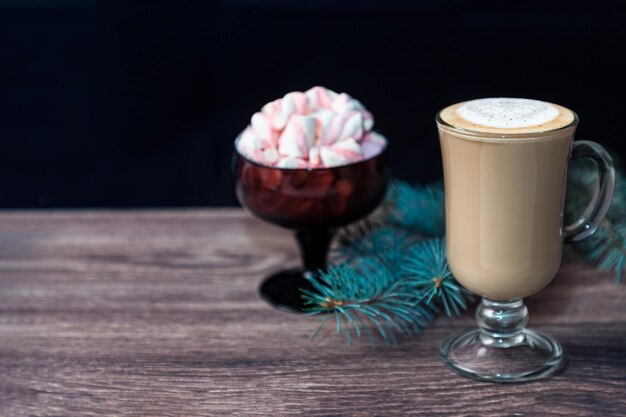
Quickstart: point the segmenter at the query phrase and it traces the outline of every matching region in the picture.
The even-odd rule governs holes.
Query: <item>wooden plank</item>
[[[0,416],[192,416],[225,415],[365,416],[412,415],[447,416],[626,416],[626,285],[615,286],[609,273],[599,273],[583,263],[565,264],[556,280],[544,291],[528,300],[532,326],[557,336],[568,353],[567,366],[550,380],[516,385],[501,385],[471,381],[449,372],[439,360],[437,348],[442,339],[458,329],[472,326],[472,312],[455,319],[442,318],[420,336],[390,348],[368,345],[365,339],[348,349],[328,328],[316,341],[308,340],[317,323],[316,319],[273,310],[258,298],[257,287],[263,276],[280,268],[297,264],[296,248],[288,232],[262,223],[237,209],[218,210],[126,211],[32,211],[0,212]]]

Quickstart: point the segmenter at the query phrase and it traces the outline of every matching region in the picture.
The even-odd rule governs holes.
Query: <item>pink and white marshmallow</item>
[[[268,103],[258,112],[252,116],[250,125],[242,133],[237,142],[237,147],[240,153],[253,160],[262,164],[282,168],[321,168],[345,165],[375,156],[383,151],[388,141],[381,135],[373,131],[374,119],[371,113],[365,109],[362,103],[345,93],[339,94],[326,88],[317,86],[303,92],[290,92],[282,98]]]
[[[289,156],[299,158],[308,159],[309,149],[313,146],[317,127],[317,119],[314,117],[295,114],[290,117],[285,128],[279,138],[278,153],[284,156]]]
[[[324,166],[336,166],[348,164],[352,162],[364,159],[360,144],[352,138],[348,138],[348,139],[334,143],[333,145],[327,146],[322,146],[320,149],[320,157]]]

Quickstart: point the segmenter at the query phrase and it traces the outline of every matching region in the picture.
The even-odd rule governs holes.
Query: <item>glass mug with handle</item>
[[[437,119],[444,169],[446,209],[446,241],[448,262],[455,277],[464,286],[483,298],[476,312],[478,327],[449,337],[440,347],[440,354],[446,365],[459,374],[476,379],[500,382],[520,382],[547,376],[557,369],[563,357],[562,346],[553,337],[526,328],[528,313],[522,299],[543,289],[556,276],[561,260],[563,243],[580,241],[594,233],[606,215],[613,195],[615,176],[612,160],[603,147],[596,143],[587,141],[573,141],[578,119],[574,112],[561,106],[536,100],[504,98],[490,98],[458,103],[438,112]],[[563,227],[563,211],[568,161],[582,157],[590,158],[598,167],[597,189],[588,207],[580,219],[571,225]]]

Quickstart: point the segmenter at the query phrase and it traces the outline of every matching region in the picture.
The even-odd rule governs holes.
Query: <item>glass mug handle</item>
[[[615,171],[612,158],[606,150],[600,145],[591,141],[574,141],[571,156],[571,160],[585,157],[591,159],[595,164],[598,170],[598,178],[591,202],[589,204],[580,218],[571,224],[564,227],[564,243],[572,243],[580,241],[592,235],[598,228],[606,215],[612,200],[615,184]]]

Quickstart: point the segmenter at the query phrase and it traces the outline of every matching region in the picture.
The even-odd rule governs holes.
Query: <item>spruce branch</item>
[[[595,263],[600,270],[613,270],[615,273],[614,279],[617,283],[621,282],[622,273],[626,267],[626,222],[623,221],[619,222],[612,221],[607,218],[603,222],[601,226],[598,230],[584,245],[584,250],[590,261]]]
[[[415,294],[412,287],[407,284],[407,280],[401,279],[372,259],[363,259],[358,266],[346,263],[331,267],[310,279],[315,291],[302,290],[305,303],[310,307],[308,313],[325,315],[314,337],[329,319],[334,317],[338,333],[345,332],[347,344],[351,345],[353,335],[359,337],[363,334],[367,335],[370,343],[376,343],[371,331],[376,332],[386,345],[397,343],[397,334],[413,335],[417,333],[434,318],[434,312],[424,304],[415,305]]]
[[[341,252],[343,246],[367,248],[366,253],[349,259],[310,278],[314,291],[302,290],[305,303],[309,308],[308,314],[324,316],[313,338],[329,320],[334,317],[338,333],[344,332],[349,346],[353,338],[365,334],[371,343],[375,343],[371,330],[387,345],[396,344],[398,334],[414,335],[430,324],[442,306],[447,315],[460,314],[461,310],[467,309],[471,294],[457,283],[452,276],[445,257],[445,241],[437,238],[417,243],[393,227],[382,226],[378,229],[371,229],[363,235],[363,228],[358,228],[344,235],[337,250]]]
[[[402,229],[428,236],[442,236],[445,232],[445,205],[443,185],[441,180],[425,186],[418,184],[412,185],[404,181],[395,179],[391,183],[387,200],[385,204],[386,222]]]
[[[398,265],[402,260],[406,246],[415,239],[409,232],[383,223],[376,223],[370,220],[366,220],[342,229],[336,235],[333,243],[330,257],[332,262],[336,264],[340,263],[344,261],[353,262],[357,261],[361,257],[367,258],[377,254],[377,259],[383,261],[387,266],[392,265]]]
[[[451,272],[446,259],[446,247],[444,239],[431,239],[417,244],[410,249],[401,270],[409,279],[414,288],[421,294],[421,299],[429,305],[442,305],[446,314],[450,317],[453,313],[458,316],[460,312],[468,308],[468,301],[473,300],[473,294],[463,287],[456,281]]]

